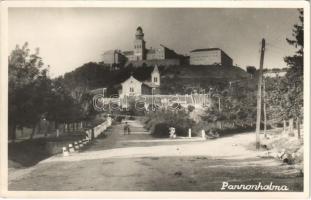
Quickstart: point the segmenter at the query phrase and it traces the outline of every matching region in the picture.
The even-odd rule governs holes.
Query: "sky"
[[[113,49],[132,50],[135,32],[138,25],[143,28],[147,48],[157,48],[162,44],[182,54],[189,54],[191,50],[199,48],[221,48],[233,59],[233,63],[244,69],[248,66],[254,66],[258,68],[260,55],[260,47],[262,38],[266,38],[266,47],[264,68],[282,68],[287,66],[283,60],[284,56],[292,55],[296,50],[286,42],[286,37],[291,37],[293,24],[298,23],[298,13],[297,9],[253,8],[9,8],[9,52],[13,50],[17,44],[21,45],[28,41],[30,49],[40,48],[40,54],[45,64],[50,66],[50,76],[55,77],[71,71],[87,62],[97,62],[102,60],[102,55],[105,51]]]

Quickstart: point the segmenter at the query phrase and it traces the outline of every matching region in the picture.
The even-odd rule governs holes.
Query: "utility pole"
[[[256,128],[256,149],[259,150],[260,146],[260,130],[261,116],[261,112],[262,94],[262,78],[263,64],[264,60],[265,44],[265,40],[263,37],[262,42],[261,48],[260,65],[259,71],[258,86],[257,103],[257,111]]]
[[[266,86],[265,88],[266,84],[265,78],[263,75],[263,110],[264,114],[263,112],[264,116],[264,137],[267,137],[266,133],[267,125],[267,121],[266,106]]]

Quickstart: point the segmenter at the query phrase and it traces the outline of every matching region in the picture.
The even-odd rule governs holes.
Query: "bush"
[[[188,112],[191,112],[195,110],[195,107],[192,105],[188,105]]]
[[[206,130],[205,131],[207,134],[210,130],[214,129],[213,130],[218,132],[221,131],[217,128],[216,123],[209,122],[205,121],[200,121],[200,122],[194,125],[193,128],[193,133],[200,134],[202,130]]]
[[[155,124],[153,127],[152,134],[157,137],[168,137],[169,135],[169,128],[170,126],[166,123],[157,123],[159,124]]]
[[[193,128],[193,132],[199,134],[201,133],[201,130],[205,130],[206,133],[212,132],[216,132],[220,134],[222,136],[230,134],[240,133],[243,132],[252,131],[255,129],[252,127],[244,127],[238,126],[232,123],[224,122],[214,122],[200,121],[200,122],[194,125]],[[219,124],[216,123],[221,123],[221,127]]]
[[[131,116],[127,119],[131,120],[135,120],[136,118],[133,116]]]
[[[188,132],[188,129],[192,127],[194,125],[194,121],[193,120],[189,118],[188,114],[183,110],[177,111],[168,111],[160,110],[158,111],[149,113],[146,117],[145,122],[145,128],[146,128],[151,131],[152,135],[156,137],[168,137],[169,135],[169,127],[174,127],[178,136],[187,136]]]
[[[124,119],[126,118],[123,116],[117,116],[115,120],[117,122],[122,122],[123,118]]]

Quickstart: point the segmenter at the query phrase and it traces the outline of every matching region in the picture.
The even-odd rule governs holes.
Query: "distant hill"
[[[223,88],[229,84],[229,81],[234,81],[241,80],[246,81],[250,79],[250,75],[239,67],[204,66],[195,66],[185,65],[183,66],[168,66],[170,67],[158,66],[161,74],[161,92],[167,94],[174,93],[189,93],[195,88],[207,89],[211,87]],[[67,73],[63,76],[63,81],[69,88],[73,89],[76,87],[84,87],[90,90],[104,87],[108,88],[108,95],[117,94],[117,85],[118,85],[125,80],[132,74],[137,80],[143,81],[150,78],[150,74],[153,70],[153,67],[138,67],[136,68],[131,66],[121,69],[112,71],[101,63],[89,62],[71,72]]]

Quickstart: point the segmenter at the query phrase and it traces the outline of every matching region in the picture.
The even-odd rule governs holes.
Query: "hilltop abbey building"
[[[161,66],[180,65],[184,64],[197,65],[211,65],[228,66],[232,66],[232,59],[222,50],[218,48],[202,49],[197,49],[190,52],[190,57],[178,54],[173,50],[161,44],[160,43],[160,47],[155,49],[146,47],[146,42],[144,39],[144,33],[142,28],[138,27],[135,34],[134,39],[133,46],[133,50],[126,51],[116,50],[112,50],[106,51],[103,55],[103,59],[104,63],[110,66],[127,66],[130,64],[137,67],[146,65],[147,66],[152,66],[156,65]]]
[[[135,66],[140,66],[145,65],[149,66],[160,65],[168,66],[166,65],[180,65],[186,59],[185,56],[178,54],[173,50],[168,48],[161,44],[159,48],[155,49],[151,48],[149,50],[146,46],[146,43],[144,39],[144,34],[142,28],[138,27],[136,30],[135,36],[133,44],[133,50],[125,51],[115,50],[111,50],[104,53],[103,58],[105,63],[110,65],[130,63]]]

